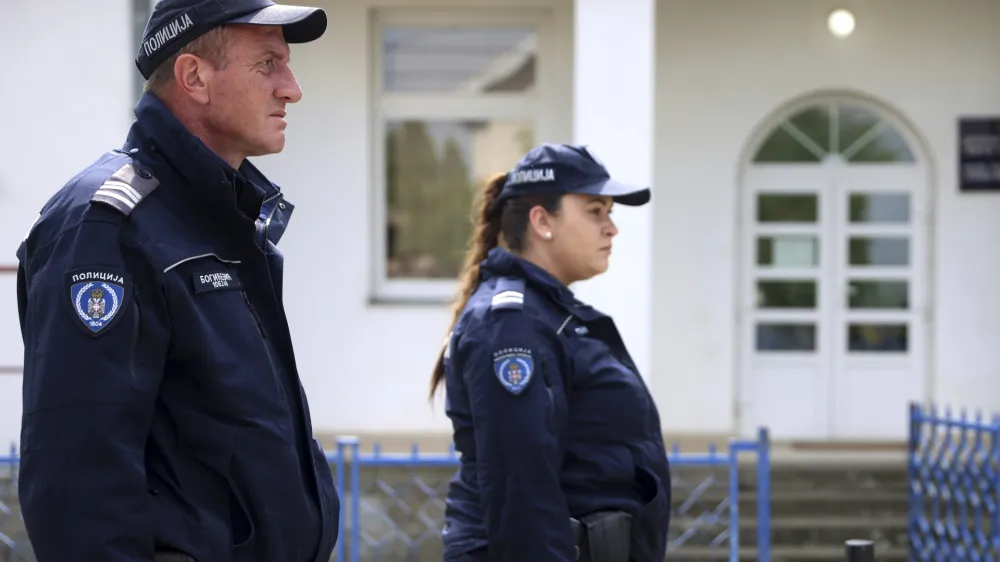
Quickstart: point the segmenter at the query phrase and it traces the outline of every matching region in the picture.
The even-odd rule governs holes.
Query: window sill
[[[368,297],[367,305],[372,308],[397,307],[445,308],[452,304],[453,298],[449,296],[422,296],[412,295],[410,296],[375,294]]]
[[[458,287],[457,281],[441,279],[400,279],[384,280],[376,284],[369,296],[368,301],[369,306],[379,307],[390,306],[446,307],[453,302]]]

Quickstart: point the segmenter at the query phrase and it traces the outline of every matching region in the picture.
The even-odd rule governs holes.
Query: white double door
[[[922,167],[913,164],[859,165],[834,162],[808,166],[753,166],[745,177],[740,324],[742,347],[740,382],[740,425],[746,435],[762,424],[769,427],[775,439],[812,440],[898,440],[907,437],[907,403],[924,397],[928,315],[926,277],[926,215]]]

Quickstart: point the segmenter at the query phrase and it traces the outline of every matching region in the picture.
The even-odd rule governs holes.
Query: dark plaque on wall
[[[960,120],[959,127],[959,187],[961,191],[1000,191],[1000,116],[991,118],[965,118]]]

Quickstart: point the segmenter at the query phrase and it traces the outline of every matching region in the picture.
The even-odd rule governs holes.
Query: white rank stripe
[[[124,192],[137,202],[143,197],[129,184],[115,179],[107,179],[99,189],[108,188]]]
[[[117,193],[107,190],[98,190],[96,194],[102,196],[114,199],[120,201],[130,209],[132,209],[135,207],[135,203],[134,203],[125,197]]]
[[[507,304],[523,304],[523,293],[515,291],[504,291],[493,296],[492,301],[492,305]]]

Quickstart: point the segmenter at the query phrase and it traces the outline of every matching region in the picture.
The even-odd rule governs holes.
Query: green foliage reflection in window
[[[754,163],[818,163],[829,157],[838,156],[852,164],[877,163],[908,163],[916,161],[904,137],[889,123],[874,113],[862,107],[845,104],[827,104],[809,107],[784,120],[771,132],[754,157]]]
[[[478,191],[491,175],[509,170],[534,143],[534,129],[530,123],[444,120],[439,121],[404,120],[388,122],[385,130],[386,164],[387,255],[386,274],[390,278],[431,279],[456,279],[463,260],[467,241],[472,228],[472,206]]]

